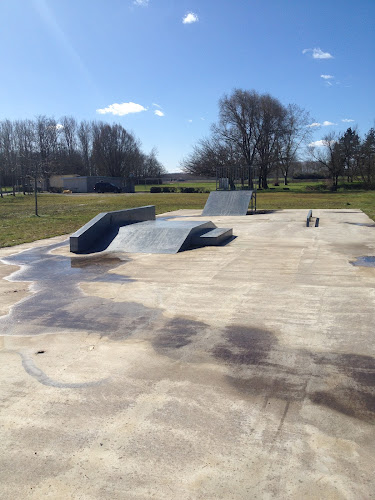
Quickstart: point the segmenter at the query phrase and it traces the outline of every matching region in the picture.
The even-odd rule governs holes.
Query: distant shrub
[[[183,193],[208,193],[209,191],[209,190],[202,187],[180,187],[180,192]]]
[[[165,193],[172,193],[176,192],[176,188],[174,187],[169,186],[165,186],[162,188],[162,192]]]
[[[375,189],[375,185],[364,182],[351,182],[353,183],[348,182],[344,182],[339,184],[339,188],[342,188],[346,190],[373,190]]]
[[[319,183],[321,184],[311,185],[307,185],[305,189],[307,190],[305,191],[319,191],[317,192],[325,191],[329,190],[329,186],[328,186],[324,183]]]
[[[158,186],[152,186],[150,189],[150,193],[161,193],[162,191],[162,187]]]
[[[324,179],[327,177],[322,174],[318,173],[301,173],[299,174],[293,175],[293,179],[306,180],[320,179]]]

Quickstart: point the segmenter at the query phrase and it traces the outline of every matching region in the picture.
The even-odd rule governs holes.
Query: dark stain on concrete
[[[156,331],[152,339],[152,344],[156,351],[162,351],[179,349],[192,343],[195,336],[198,334],[202,333],[203,329],[208,326],[204,323],[184,318],[175,318],[168,321],[163,327]]]
[[[255,328],[249,328],[242,326],[227,327],[224,336],[227,343],[220,344],[214,348],[213,353],[216,357],[230,363],[241,364],[262,364],[266,363],[267,356],[275,341],[274,335],[267,331]],[[251,344],[251,349],[248,348]]]
[[[215,346],[211,351],[215,358],[225,362],[230,367],[231,373],[226,377],[231,385],[246,396],[263,396],[267,399],[277,398],[290,402],[299,402],[307,398],[315,404],[324,406],[348,416],[375,424],[375,361],[374,357],[345,353],[321,353],[311,352],[305,349],[294,349],[281,345],[273,334],[267,330],[247,328],[243,326],[234,325],[225,329],[222,335],[223,341]],[[336,386],[331,387],[333,379]]]

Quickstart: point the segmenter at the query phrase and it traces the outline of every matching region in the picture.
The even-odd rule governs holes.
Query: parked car
[[[111,183],[107,182],[99,182],[95,184],[94,189],[95,192],[100,193],[110,192],[119,193],[121,192],[121,188]]]

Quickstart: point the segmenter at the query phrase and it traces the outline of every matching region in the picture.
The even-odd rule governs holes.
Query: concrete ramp
[[[157,220],[143,222],[119,228],[118,234],[108,246],[107,251],[112,252],[151,253],[164,253],[173,254],[187,249],[192,246],[203,246],[207,244],[219,244],[232,236],[232,229],[227,229],[219,231],[217,235],[211,234],[213,230],[218,229],[212,221],[182,221]],[[211,241],[202,238],[207,234]]]
[[[251,190],[241,191],[212,191],[209,196],[201,216],[233,216],[237,215],[239,216],[246,215],[254,192]]]

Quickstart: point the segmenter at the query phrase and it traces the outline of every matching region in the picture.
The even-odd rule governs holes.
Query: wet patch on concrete
[[[211,351],[215,358],[225,362],[230,367],[231,371],[227,378],[231,385],[243,394],[251,396],[264,396],[266,400],[270,398],[277,398],[290,402],[299,402],[307,398],[315,404],[322,405],[343,414],[366,422],[375,423],[375,358],[352,354],[328,353],[317,353],[302,349],[294,349],[280,345],[276,337],[269,331],[235,325],[224,329],[222,342]]]
[[[208,326],[204,323],[184,318],[174,318],[166,323],[163,327],[155,332],[155,335],[152,340],[152,344],[155,350],[162,352],[175,349],[179,349],[192,343],[195,336],[202,333],[203,329]]]
[[[88,296],[80,290],[79,283],[84,282],[125,283],[133,280],[128,277],[109,272],[127,261],[112,256],[98,255],[71,258],[50,253],[55,249],[67,244],[66,242],[32,249],[4,259],[5,263],[21,266],[21,269],[10,275],[7,279],[11,281],[32,282],[31,289],[33,295],[16,304],[7,316],[0,317],[0,331],[2,335],[34,335],[56,333],[69,330],[82,330],[95,333],[114,339],[127,338],[146,325],[161,312],[135,303],[117,303],[112,300]]]
[[[366,267],[375,267],[375,256],[360,256],[362,257],[357,257],[356,261],[352,261],[351,264],[355,266]]]
[[[22,365],[26,372],[40,383],[44,385],[53,387],[62,388],[83,388],[95,386],[105,383],[109,379],[103,379],[95,381],[90,382],[78,383],[69,383],[57,381],[51,378],[47,375],[39,368],[35,364],[33,359],[28,354],[21,352],[17,352],[21,357],[22,361]],[[39,354],[40,352],[36,353]]]

